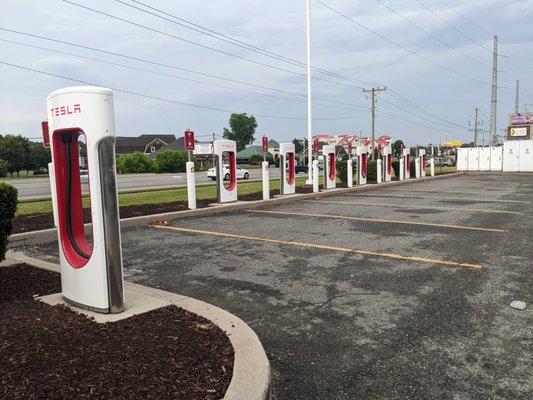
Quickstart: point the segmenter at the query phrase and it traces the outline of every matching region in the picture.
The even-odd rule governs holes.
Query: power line
[[[170,19],[125,2],[121,0],[115,0],[116,2],[154,16],[194,31],[214,38],[222,41],[268,57],[300,67],[306,67],[306,63],[284,56],[280,54],[252,44],[240,40],[180,17],[176,15],[136,0],[131,0],[132,2],[159,13],[172,18]],[[375,85],[375,83],[351,77],[341,74],[316,67],[312,67],[313,70],[319,73],[342,79],[351,81],[362,84]]]
[[[214,107],[195,104],[161,97],[114,87],[109,87],[111,90],[135,96],[181,105],[194,108],[202,109],[227,113],[236,113],[236,111]],[[87,85],[98,86],[102,86],[102,85],[94,83],[44,71],[32,68],[6,62],[0,60],[0,64],[44,75]],[[291,117],[262,114],[253,113],[254,116],[266,118],[286,120],[305,120],[308,118],[302,117]],[[367,114],[363,115],[351,116],[332,118],[318,118],[315,120],[333,120],[354,119],[366,117]]]
[[[306,74],[301,73],[252,59],[235,54],[186,39],[179,36],[144,25],[92,8],[79,4],[69,0],[61,0],[64,2],[89,11],[138,27],[162,35],[178,40],[185,43],[190,44],[222,54],[245,61],[266,67],[295,75],[306,77]],[[338,85],[361,89],[363,87],[340,82],[338,82],[322,78],[316,78],[314,79]]]
[[[440,20],[460,34],[467,39],[471,41],[483,49],[491,53],[492,53],[492,50],[479,42],[463,31],[454,25],[449,22],[443,17],[439,14],[434,11],[419,0],[415,0],[416,2],[433,15]]]
[[[189,78],[147,69],[123,64],[91,57],[43,47],[15,41],[0,38],[0,41],[27,47],[78,58],[97,62],[110,65],[117,66],[128,69],[145,72],[161,76],[169,77],[190,82],[197,83],[209,86],[221,88],[239,92],[249,93],[257,95],[265,96],[291,102],[301,103],[305,104],[305,100],[300,100],[264,93],[227,86]],[[328,107],[350,109],[357,108],[366,109],[366,107],[353,105],[347,106],[341,105],[327,104],[315,102],[316,105]]]
[[[391,7],[381,0],[375,0],[381,5],[401,18],[412,26],[429,36],[435,40],[449,48],[454,51],[458,54],[468,59],[488,68],[493,68],[486,63],[482,62],[458,49],[452,45],[446,42],[417,24],[413,22],[408,18],[403,15]]]
[[[136,57],[93,47],[74,43],[47,37],[0,27],[0,30],[9,32],[25,36],[36,38],[43,40],[67,45],[75,47],[98,52],[140,62],[190,73],[193,74],[235,83],[237,83],[252,87],[269,90],[277,92],[296,96],[306,98],[307,96],[301,93],[280,89],[238,80],[217,75],[204,73],[194,70],[184,68],[151,60]],[[339,104],[357,108],[366,108],[365,107],[320,97],[313,96],[313,99],[328,102],[335,104]]]
[[[475,26],[480,30],[487,34],[491,34],[489,32],[472,20],[466,17],[462,14],[455,10],[455,8],[453,8],[443,0],[438,0],[457,15],[458,15],[471,25]]]
[[[320,0],[314,0],[319,3],[333,12],[341,16],[359,27],[404,50],[415,56],[424,60],[449,72],[466,79],[485,85],[490,86],[490,83],[486,82],[462,73],[444,65],[417,52],[409,48],[366,26],[362,24],[354,19],[330,6]]]

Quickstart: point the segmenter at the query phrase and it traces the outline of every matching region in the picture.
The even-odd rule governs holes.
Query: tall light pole
[[[312,159],[313,155],[312,150],[312,145],[313,141],[312,137],[313,133],[312,128],[312,79],[311,56],[311,0],[307,0],[307,119],[308,141],[308,179],[305,184],[313,184]]]
[[[497,77],[498,69],[497,71],[498,53],[498,37],[496,34],[494,37],[493,64],[492,80],[491,95],[491,103],[490,126],[490,140],[492,145],[494,146],[498,143],[497,126]]]

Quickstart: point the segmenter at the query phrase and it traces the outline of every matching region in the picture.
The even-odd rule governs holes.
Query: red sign
[[[264,153],[268,153],[269,150],[268,139],[266,136],[263,136],[262,139],[262,150]]]
[[[317,139],[316,138],[313,142],[312,150],[315,154],[319,152],[319,140]]]
[[[353,148],[352,147],[352,143],[349,143],[348,146],[348,154],[350,154],[351,156]]]
[[[189,130],[186,130],[184,134],[184,140],[185,150],[189,151],[193,151],[195,148],[195,143],[194,132]]]
[[[46,148],[50,148],[50,143],[49,130],[48,121],[42,121],[41,126],[42,124],[43,142],[43,146]]]

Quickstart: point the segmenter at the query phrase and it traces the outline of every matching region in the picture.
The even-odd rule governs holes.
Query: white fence
[[[519,141],[505,141],[502,147],[487,147],[465,148],[459,148],[457,152],[457,171],[493,171],[516,172],[533,172],[533,140],[521,140]]]

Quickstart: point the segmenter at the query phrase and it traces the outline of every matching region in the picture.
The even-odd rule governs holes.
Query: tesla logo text
[[[82,112],[80,104],[75,104],[71,106],[63,106],[55,107],[51,109],[51,112],[53,116],[60,116],[73,114],[80,113]]]

